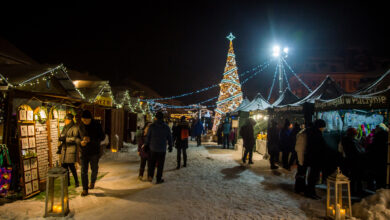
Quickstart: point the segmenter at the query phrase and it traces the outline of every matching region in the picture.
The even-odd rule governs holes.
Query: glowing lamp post
[[[327,198],[326,215],[332,219],[339,220],[343,220],[347,217],[352,217],[351,201],[350,186],[350,182],[348,178],[342,174],[338,166],[337,171],[327,178]],[[343,191],[343,186],[346,186],[346,190],[347,191]],[[343,197],[344,192],[347,194]]]
[[[48,170],[46,190],[45,211],[45,217],[62,217],[66,216],[69,212],[68,184],[68,179],[67,170],[61,167],[56,167]]]
[[[279,81],[279,95],[283,93],[283,75],[282,64],[282,60],[283,58],[287,58],[289,49],[286,46],[282,51],[280,47],[281,46],[276,45],[275,47],[274,45],[272,52],[272,56],[278,59],[278,65],[279,77],[278,75]]]

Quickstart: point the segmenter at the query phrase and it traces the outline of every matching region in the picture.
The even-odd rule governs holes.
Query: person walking
[[[372,144],[370,145],[369,152],[369,159],[372,169],[374,177],[376,184],[375,188],[377,189],[384,188],[386,185],[386,167],[388,152],[387,153],[388,137],[388,132],[389,130],[385,124],[381,123],[380,125],[375,128],[375,131]]]
[[[180,169],[181,163],[181,153],[183,153],[183,167],[187,167],[187,155],[186,150],[188,147],[188,138],[190,134],[190,129],[189,124],[186,120],[185,116],[182,116],[180,122],[174,131],[173,134],[175,140],[175,147],[177,150],[177,165],[176,169]]]
[[[327,151],[328,147],[322,134],[326,127],[326,122],[321,119],[317,119],[314,123],[313,128],[308,131],[307,136],[307,145],[305,158],[305,162],[310,168],[308,179],[308,184],[305,192],[305,196],[314,199],[322,199],[318,196],[315,191],[315,186],[318,182],[320,173],[323,168],[326,158]]]
[[[92,119],[92,115],[90,111],[84,110],[81,117],[80,131],[81,135],[81,173],[83,189],[81,196],[88,196],[88,189],[94,189],[97,178],[98,170],[98,164],[100,156],[100,143],[105,137],[101,126],[98,122]],[[91,166],[91,181],[88,187],[88,167]]]
[[[148,130],[151,124],[150,122],[147,122],[144,127],[142,132],[138,138],[137,136],[138,144],[138,154],[140,157],[140,167],[138,179],[141,180],[142,180],[144,175],[145,167],[147,163],[150,158],[150,151],[146,145],[145,147],[145,141]]]
[[[297,172],[295,178],[295,182],[294,189],[296,193],[304,193],[306,189],[306,179],[307,167],[305,163],[305,157],[307,145],[307,133],[308,129],[312,127],[311,125],[309,128],[304,128],[296,135],[295,150],[297,157]]]
[[[364,150],[360,145],[356,137],[357,137],[358,131],[354,128],[351,127],[347,129],[346,134],[341,140],[343,151],[345,154],[345,164],[347,172],[347,176],[351,179],[351,193],[355,195],[356,194],[360,195],[363,191],[362,184],[362,171],[364,168],[362,165]]]
[[[223,149],[229,149],[229,135],[231,131],[231,123],[230,125],[229,120],[230,119],[226,118],[222,126],[223,140]]]
[[[148,181],[152,182],[154,177],[155,169],[157,165],[156,183],[159,184],[164,182],[164,179],[162,179],[164,165],[167,147],[166,148],[167,142],[169,146],[168,150],[172,153],[172,136],[171,131],[169,127],[163,120],[164,116],[162,112],[160,111],[156,113],[156,121],[149,127],[147,135],[145,144],[150,150],[150,158],[148,168]]]
[[[222,125],[224,124],[220,124],[217,129],[216,136],[217,134],[217,144],[219,145],[223,145],[223,138]]]
[[[194,134],[193,134],[195,137],[197,142],[197,146],[200,146],[201,144],[201,136],[204,132],[204,128],[202,123],[199,119],[197,120],[196,121],[194,127]]]
[[[253,118],[248,118],[244,126],[240,128],[240,135],[242,136],[243,140],[243,146],[245,149],[244,155],[242,159],[242,161],[245,165],[247,156],[249,153],[249,160],[248,164],[253,164],[252,155],[253,157],[253,148],[255,144],[254,132],[253,127],[256,123]]]
[[[79,127],[73,122],[74,116],[70,113],[65,116],[65,126],[62,131],[59,140],[61,144],[57,152],[60,156],[60,160],[63,168],[68,169],[68,186],[70,186],[70,179],[69,168],[72,173],[75,183],[75,187],[79,187],[79,182],[77,172],[75,167],[75,163],[78,162],[78,152],[80,148],[81,140]]]
[[[291,170],[292,165],[297,161],[297,154],[295,150],[296,141],[297,137],[297,135],[300,131],[301,129],[299,124],[297,123],[295,123],[293,128],[289,137],[289,146],[288,150],[291,155],[288,161],[288,170]]]
[[[292,126],[288,119],[287,120],[286,118],[285,123],[280,133],[279,137],[280,149],[282,152],[282,160],[283,168],[289,170],[288,162],[289,156],[289,154],[291,150],[292,143],[290,139],[290,135],[292,130]]]
[[[278,157],[279,157],[279,130],[277,126],[277,122],[275,120],[271,120],[271,125],[268,129],[267,134],[267,149],[270,156],[270,163],[271,169],[278,169],[278,166],[275,165],[276,162]]]

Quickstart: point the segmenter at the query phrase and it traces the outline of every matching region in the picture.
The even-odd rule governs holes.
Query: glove
[[[57,151],[56,154],[61,154],[62,149],[62,145],[60,146],[59,146]]]
[[[65,136],[61,136],[59,139],[59,141],[65,142],[66,141],[66,137]]]
[[[170,152],[172,152],[173,148],[172,150],[172,147],[169,147],[168,150]]]

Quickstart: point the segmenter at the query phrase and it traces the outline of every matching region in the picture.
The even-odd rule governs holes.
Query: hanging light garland
[[[284,58],[281,58],[285,64],[286,64],[289,69],[299,81],[302,85],[304,85],[306,89],[310,92],[312,92],[312,91],[299,77],[290,66],[286,61]]]
[[[276,66],[273,80],[270,90],[267,100],[268,102],[271,96],[272,92],[276,79],[278,69],[278,65],[279,65],[281,64],[277,64]]]

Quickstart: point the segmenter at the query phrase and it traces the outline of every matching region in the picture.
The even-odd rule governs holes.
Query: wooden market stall
[[[59,159],[56,153],[58,149],[58,137],[60,132],[64,125],[64,118],[67,112],[75,114],[81,105],[83,96],[74,86],[67,73],[66,68],[62,65],[53,66],[39,65],[0,65],[2,95],[7,98],[4,104],[4,115],[2,139],[2,143],[8,147],[12,163],[12,175],[11,188],[15,190],[20,186],[23,191],[23,197],[28,198],[36,194],[45,189],[45,183],[48,168],[55,166],[59,163]]]

